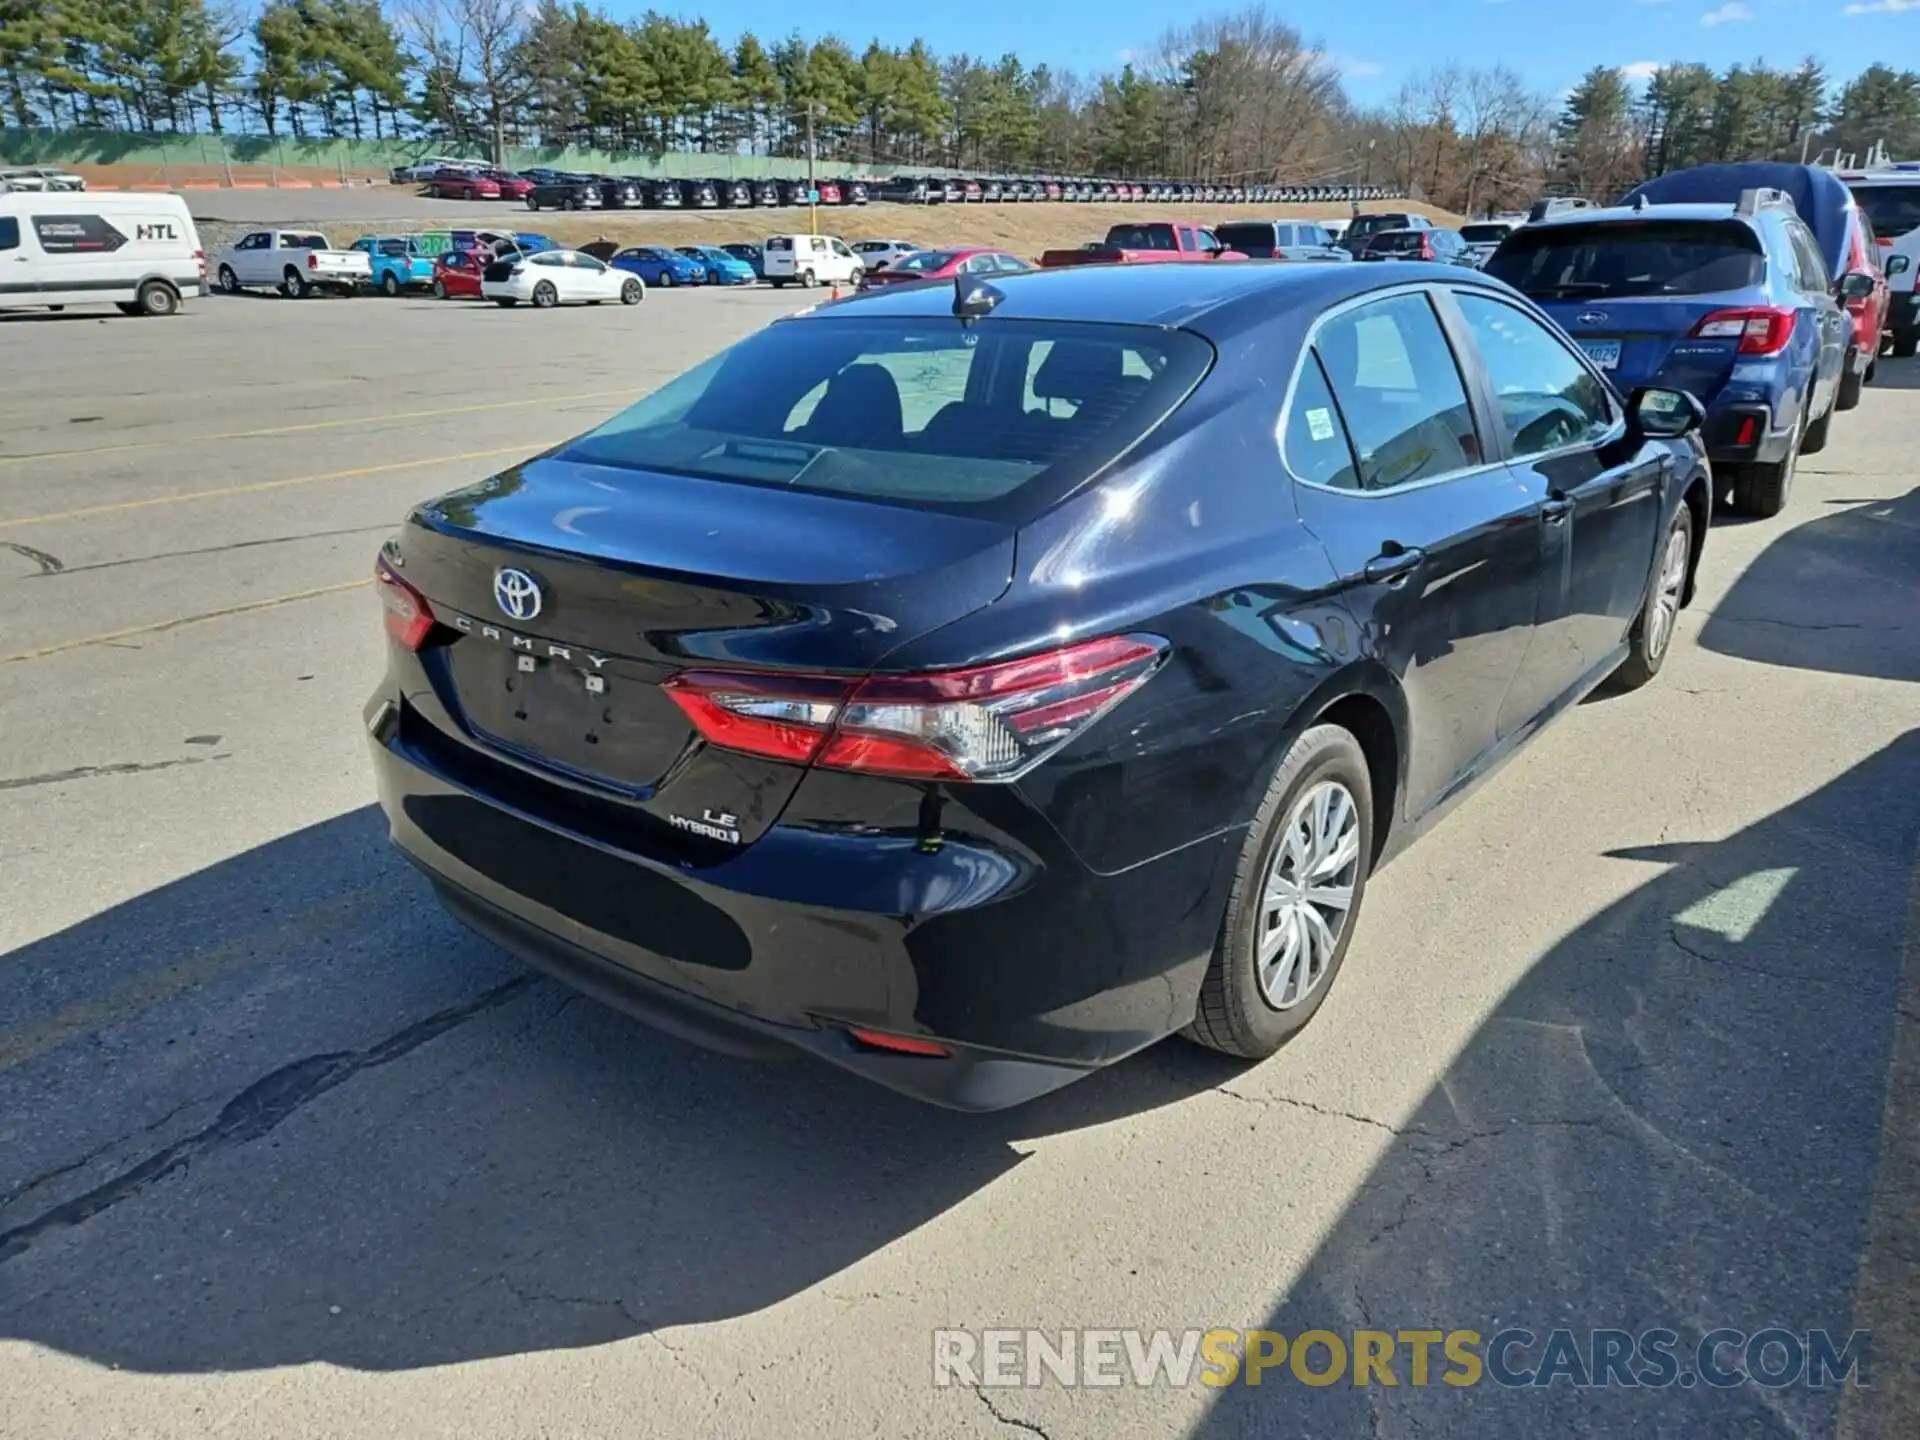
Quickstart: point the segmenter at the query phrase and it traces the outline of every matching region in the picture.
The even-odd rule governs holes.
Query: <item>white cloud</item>
[[[1754,17],[1750,8],[1737,0],[1732,0],[1715,10],[1703,14],[1700,21],[1702,26],[1713,27],[1728,23],[1751,21]]]
[[[1628,80],[1644,81],[1652,78],[1663,66],[1664,62],[1649,60],[1640,60],[1618,67],[1618,73]]]
[[[1847,16],[1854,16],[1878,13],[1897,13],[1913,11],[1920,11],[1920,0],[1873,0],[1873,3],[1853,3],[1845,6],[1843,14]]]
[[[1115,60],[1124,65],[1132,62],[1135,57],[1135,53],[1131,48],[1115,51]]]
[[[1318,59],[1344,77],[1351,78],[1377,77],[1384,73],[1384,67],[1377,62],[1329,50],[1316,51]]]

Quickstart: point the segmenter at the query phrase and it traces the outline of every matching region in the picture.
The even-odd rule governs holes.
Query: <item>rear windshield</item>
[[[1404,228],[1407,217],[1403,214],[1385,214],[1381,215],[1363,215],[1353,220],[1344,233],[1349,238],[1374,234],[1379,232]]]
[[[280,240],[281,248],[286,249],[296,248],[322,250],[330,248],[326,238],[320,235],[283,233]]]
[[[1256,248],[1269,250],[1275,245],[1275,227],[1271,224],[1226,224],[1215,228],[1216,237],[1229,248],[1246,252]]]
[[[1505,239],[1513,227],[1500,223],[1466,224],[1459,232],[1462,238],[1469,243],[1497,243]]]
[[[1367,247],[1367,254],[1394,254],[1417,253],[1422,250],[1423,233],[1409,230],[1377,233]]]
[[[1852,188],[1854,196],[1867,215],[1877,235],[1888,238],[1898,238],[1920,226],[1920,185],[1863,185]]]
[[[1106,239],[1106,247],[1119,249],[1172,250],[1178,248],[1173,225],[1165,224],[1142,225],[1113,227]]]
[[[853,496],[962,513],[990,511],[1049,471],[1089,470],[1112,459],[1152,430],[1196,385],[1212,360],[1212,346],[1190,332],[1121,325],[985,319],[968,328],[955,319],[872,316],[777,322],[695,368],[559,452],[568,461]]]
[[[1526,228],[1508,237],[1486,264],[1486,271],[1539,300],[1713,293],[1756,285],[1764,278],[1765,260],[1759,237],[1744,224],[1709,221],[1649,220]]]

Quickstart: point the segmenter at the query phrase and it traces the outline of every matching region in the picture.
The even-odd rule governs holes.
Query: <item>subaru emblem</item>
[[[1591,311],[1580,312],[1576,317],[1576,322],[1584,326],[1595,326],[1603,324],[1607,321],[1608,317],[1605,312]]]
[[[499,608],[508,618],[518,621],[528,621],[538,616],[542,607],[543,597],[541,587],[532,576],[519,569],[508,567],[496,571],[493,587],[494,597]]]

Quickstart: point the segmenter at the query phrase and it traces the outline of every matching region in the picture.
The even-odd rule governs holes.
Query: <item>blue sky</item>
[[[1325,0],[1296,3],[1274,0],[1270,8],[1336,57],[1356,102],[1388,100],[1402,80],[1437,62],[1507,62],[1541,90],[1558,93],[1595,63],[1629,66],[1679,59],[1720,67],[1758,57],[1783,66],[1815,53],[1837,79],[1849,77],[1878,58],[1900,66],[1920,66],[1920,0]],[[1028,61],[1085,71],[1113,69],[1132,51],[1148,52],[1165,26],[1215,8],[1235,9],[1234,0],[1152,4],[1142,0],[964,0],[955,4],[878,6],[862,21],[828,23],[858,51],[872,38],[898,45],[920,35],[944,55],[963,50],[995,56],[1011,48]],[[702,16],[726,43],[748,27],[770,40],[786,30],[763,5],[740,0],[705,0],[697,8],[654,0],[657,9]],[[644,9],[642,0],[609,0],[610,10]]]

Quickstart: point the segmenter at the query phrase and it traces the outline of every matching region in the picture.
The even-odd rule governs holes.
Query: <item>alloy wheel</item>
[[[1655,661],[1663,655],[1673,633],[1684,590],[1689,556],[1689,538],[1684,528],[1676,526],[1669,535],[1656,586],[1647,641],[1648,656]]]
[[[1332,779],[1317,782],[1297,798],[1281,826],[1271,853],[1256,923],[1259,984],[1264,998],[1277,1010],[1290,1010],[1312,995],[1330,971],[1351,912],[1361,857],[1361,822],[1356,800],[1344,784]]]

